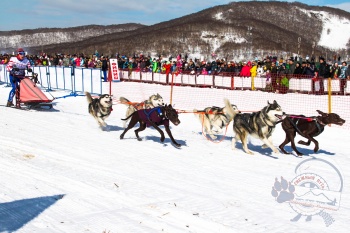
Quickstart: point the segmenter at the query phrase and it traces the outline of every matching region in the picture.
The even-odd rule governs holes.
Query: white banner
[[[110,64],[110,67],[111,71],[112,81],[120,81],[118,66],[118,60],[116,59],[111,59],[109,60]]]

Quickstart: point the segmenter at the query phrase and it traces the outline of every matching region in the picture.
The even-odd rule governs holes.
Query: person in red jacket
[[[6,70],[10,73],[9,77],[12,88],[9,94],[8,100],[6,106],[9,107],[13,106],[13,98],[15,94],[16,89],[20,82],[25,76],[25,70],[29,71],[27,72],[32,72],[31,66],[29,61],[25,55],[25,52],[22,47],[17,50],[17,56],[13,57],[11,57],[6,67]]]
[[[245,63],[244,61],[243,66],[241,70],[240,75],[242,77],[250,77],[251,75],[250,71],[251,67],[251,63],[249,60],[248,63]]]

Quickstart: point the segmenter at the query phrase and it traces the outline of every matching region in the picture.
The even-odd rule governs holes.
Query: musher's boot
[[[10,101],[8,101],[6,105],[6,107],[10,107],[15,105]]]

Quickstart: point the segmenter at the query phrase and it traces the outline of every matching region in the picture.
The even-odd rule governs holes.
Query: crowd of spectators
[[[161,56],[154,57],[146,56],[142,54],[129,56],[117,54],[113,57],[118,59],[118,67],[121,69],[132,69],[147,72],[175,73],[204,74],[210,74],[214,75],[227,74],[236,76],[251,77],[270,76],[274,79],[276,75],[290,77],[291,75],[296,76],[302,76],[310,78],[317,76],[324,78],[346,78],[350,79],[350,68],[345,61],[340,63],[340,58],[326,61],[322,56],[318,57],[318,63],[313,55],[310,60],[309,56],[303,59],[300,57],[291,57],[288,59],[279,58],[276,56],[267,56],[261,59],[257,58],[250,61],[242,61],[238,62],[232,61],[222,58],[214,58],[209,61],[203,61],[199,59],[187,57],[187,54],[183,55],[179,54],[175,57],[164,58]],[[43,53],[39,55],[26,55],[32,66],[63,66],[67,67],[71,66],[89,68],[102,68],[104,60],[108,61],[110,57],[101,55],[96,50],[95,53],[90,55],[80,54],[60,54],[50,55]],[[6,64],[11,56],[7,54],[0,55],[0,64]],[[271,80],[274,84],[275,80]]]
[[[166,58],[161,56],[151,57],[150,55],[146,56],[142,54],[126,55],[116,54],[112,57],[117,59],[119,69],[125,69],[131,71],[136,71],[160,73],[170,74],[171,73],[178,74],[180,73],[202,75],[221,75],[247,77],[266,77],[266,87],[275,92],[281,91],[285,93],[288,88],[290,78],[310,78],[313,82],[313,89],[317,90],[321,93],[324,93],[323,80],[325,78],[340,79],[341,93],[343,93],[346,86],[346,80],[350,78],[350,64],[348,65],[346,61],[341,62],[341,57],[334,56],[333,59],[326,60],[320,55],[318,58],[306,56],[305,58],[297,57],[290,57],[286,59],[275,56],[267,56],[260,59],[257,57],[251,60],[237,62],[223,58],[218,58],[212,55],[212,59],[206,61],[180,54],[175,57],[171,56]],[[51,55],[43,53],[39,55],[26,55],[30,62],[31,66],[57,66],[70,67],[95,68],[100,69],[104,72],[103,79],[107,82],[107,73],[110,56],[100,55],[96,50],[95,53],[90,55],[80,54],[57,54]],[[0,54],[0,64],[6,64],[11,56],[7,54]]]

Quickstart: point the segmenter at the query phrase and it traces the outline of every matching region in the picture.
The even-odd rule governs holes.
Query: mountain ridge
[[[4,34],[14,33],[19,37],[26,32],[28,37],[30,30],[0,32],[0,47],[6,52],[10,52],[17,47],[24,47],[31,53],[81,53],[90,54],[97,50],[101,53],[112,55],[116,53],[125,54],[141,53],[166,56],[181,53],[194,54],[208,59],[213,55],[236,58],[243,57],[253,57],[268,54],[299,54],[303,56],[314,54],[348,54],[350,49],[350,30],[347,36],[346,26],[350,28],[350,13],[339,9],[328,7],[311,6],[297,2],[292,3],[275,1],[261,2],[249,1],[251,2],[232,2],[228,4],[215,6],[204,10],[171,20],[148,26],[140,24],[126,24],[102,26],[98,25],[89,25],[78,27],[55,29],[70,38],[69,40],[43,44],[38,42],[25,46],[20,43],[21,39],[17,39],[12,44],[4,38]],[[330,17],[343,20],[339,25],[345,28],[343,39],[347,39],[343,46],[338,48],[326,46],[319,43],[322,35],[331,37],[333,30],[327,26]],[[45,37],[56,30],[48,28],[32,29],[32,35],[38,34],[37,30],[41,30],[41,34],[46,31]],[[77,29],[88,31],[89,35],[72,36]],[[323,41],[327,45],[327,40]]]

